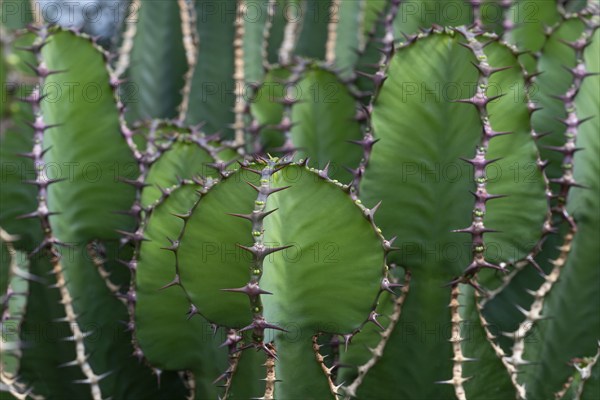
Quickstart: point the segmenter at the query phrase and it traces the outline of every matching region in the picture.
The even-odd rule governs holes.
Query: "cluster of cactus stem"
[[[258,398],[263,399],[594,399],[600,397],[599,230],[600,128],[600,7],[596,1],[569,0],[411,1],[266,0],[130,1],[130,15],[114,39],[101,41],[73,27],[60,27],[45,19],[39,2],[3,1],[0,73],[3,82],[1,107],[0,280],[2,297],[0,393],[10,399]]]

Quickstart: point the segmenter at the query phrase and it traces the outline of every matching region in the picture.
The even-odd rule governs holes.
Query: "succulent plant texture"
[[[185,399],[351,399],[563,400],[600,399],[600,3],[596,0],[195,0],[115,1],[115,7],[78,3],[88,33],[97,17],[105,24],[124,21],[112,37],[93,37],[69,24],[68,8],[49,1],[3,0],[1,7],[0,265],[1,325],[0,398],[76,400]]]

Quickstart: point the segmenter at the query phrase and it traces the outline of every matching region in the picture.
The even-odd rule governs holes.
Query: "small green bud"
[[[473,210],[473,214],[478,217],[482,217],[486,214],[480,209],[477,208]]]
[[[261,232],[259,231],[254,231],[253,230],[252,235],[256,237],[261,235]]]

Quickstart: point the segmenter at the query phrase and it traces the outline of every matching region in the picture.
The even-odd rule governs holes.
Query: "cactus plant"
[[[1,398],[34,399],[240,398],[283,399],[590,399],[600,397],[599,235],[600,146],[599,137],[600,7],[594,1],[349,1],[215,0],[134,2],[118,37],[100,41],[75,28],[45,22],[33,2],[2,2],[2,75],[0,230],[2,310]],[[118,42],[118,50],[100,46]]]

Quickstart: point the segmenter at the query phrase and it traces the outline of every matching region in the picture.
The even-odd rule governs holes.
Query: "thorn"
[[[114,371],[109,371],[105,373],[100,375],[93,375],[92,377],[85,379],[78,380],[74,380],[72,381],[73,383],[82,384],[91,384],[95,385],[99,383],[102,380],[113,372]]]
[[[68,178],[61,178],[51,179],[43,178],[39,180],[24,180],[23,182],[27,184],[36,185],[41,188],[45,188],[55,183],[61,182],[66,180]]]
[[[321,178],[325,179],[329,179],[328,174],[329,169],[330,165],[330,162],[327,162],[327,163],[323,169],[318,172],[318,174]]]
[[[37,210],[30,213],[21,215],[20,215],[14,218],[17,220],[25,219],[40,218],[46,218],[50,216],[55,215],[61,214],[60,212],[42,211]]]
[[[137,180],[132,180],[127,178],[121,177],[117,179],[121,182],[134,186],[136,189],[140,190],[146,187],[150,186],[150,185],[142,181],[135,179]]]
[[[143,236],[143,233],[135,232],[129,232],[117,229],[118,230],[114,230],[129,240],[135,242],[148,241],[148,239]]]
[[[485,77],[489,77],[495,73],[510,69],[513,67],[511,66],[501,67],[497,68],[493,68],[488,65],[481,65],[472,61],[471,60],[471,64]]]
[[[240,248],[253,254],[257,260],[264,260],[265,257],[273,253],[284,250],[293,246],[293,245],[280,246],[276,247],[267,247],[263,245],[259,245],[255,244],[250,247],[244,246],[240,244],[235,245]]]
[[[226,339],[220,346],[219,344],[219,348],[225,347],[226,346],[231,347],[236,345],[243,339],[241,335],[237,335],[236,333],[232,333],[228,334]]]
[[[180,244],[179,240],[174,240],[167,237],[167,239],[171,244],[171,246],[165,247],[161,247],[160,249],[166,250],[174,252],[177,252],[178,248]]]
[[[48,124],[46,125],[41,118],[37,118],[35,122],[33,122],[27,121],[26,124],[34,129],[34,130],[44,132],[49,129],[50,129],[57,127],[65,125],[61,123],[55,124]]]
[[[199,314],[198,309],[194,304],[190,304],[190,308],[186,314],[187,316],[187,320],[190,320],[194,315]]]
[[[345,350],[346,352],[348,349],[348,347],[351,342],[354,335],[352,334],[344,334],[343,336],[344,340]]]
[[[163,290],[173,286],[177,286],[180,285],[180,278],[178,274],[176,274],[173,280],[162,287],[158,290]]]
[[[381,290],[387,291],[393,295],[397,295],[393,290],[393,288],[398,287],[402,287],[403,285],[398,283],[394,283],[390,282],[388,278],[384,277],[382,280],[381,285],[380,284]]]
[[[374,311],[371,311],[371,312],[368,318],[368,321],[373,323],[383,331],[386,329],[381,325],[377,319],[378,316],[381,316]]]
[[[369,219],[374,222],[374,218],[376,213],[380,207],[382,203],[381,199],[379,202],[368,211],[369,215]]]
[[[470,164],[478,168],[483,168],[490,164],[491,164],[498,161],[502,159],[503,158],[487,159],[481,159],[481,160],[476,158],[470,159],[460,157],[461,160]]]
[[[245,214],[227,213],[227,216],[228,215],[244,219],[246,219],[254,223],[262,221],[263,219],[272,213],[278,210],[278,208],[269,211],[263,212],[265,211],[254,211],[250,214]]]
[[[283,328],[273,324],[268,323],[264,318],[265,317],[258,317],[260,318],[254,320],[251,324],[239,330],[240,333],[246,331],[254,329],[261,329],[259,330],[272,329],[282,331],[287,333],[289,331]]]
[[[233,288],[221,289],[219,290],[230,292],[234,292],[243,293],[251,297],[253,297],[261,294],[265,294],[272,295],[273,293],[264,290],[260,288],[258,283],[253,283],[251,282],[240,288]]]
[[[547,276],[546,274],[541,267],[535,260],[531,254],[527,256],[526,259],[537,271],[540,275],[540,276],[544,278]]]
[[[161,385],[161,376],[163,371],[161,369],[157,368],[152,368],[154,374],[156,375],[157,379],[157,385],[159,389]]]

